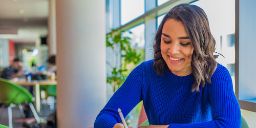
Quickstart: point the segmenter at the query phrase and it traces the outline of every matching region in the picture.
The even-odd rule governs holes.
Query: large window
[[[157,18],[157,27],[158,25],[158,28],[161,23],[165,15],[166,14],[159,16]]]
[[[163,4],[164,3],[165,3],[170,0],[158,0],[157,2],[158,6]]]
[[[135,27],[129,30],[127,30],[131,33],[132,37],[132,46],[136,48],[144,48],[145,43],[144,38],[144,33],[145,25],[143,24],[140,25]]]
[[[109,17],[106,17],[111,19],[108,24],[114,24],[116,30],[108,32],[109,35],[117,32],[121,32],[122,36],[126,37],[126,33],[131,39],[129,42],[134,49],[143,55],[145,59],[152,59],[153,55],[153,48],[154,38],[156,31],[157,27],[161,22],[165,15],[169,10],[169,9],[178,4],[183,3],[189,3],[195,0],[176,0],[172,1],[166,0],[156,0],[158,7],[152,8],[154,2],[145,0],[119,0],[118,3],[110,2],[110,4],[114,4],[113,9],[109,9]],[[125,63],[126,56],[125,52],[119,50],[115,50],[115,51],[107,53],[107,59],[108,63],[116,60],[120,63],[119,67],[124,67],[128,69],[125,74],[132,70],[137,65],[129,64]],[[128,124],[129,122],[129,126],[136,127],[138,119],[138,115],[140,111],[140,107],[143,105],[141,103],[131,111],[126,119]],[[113,60],[110,54],[117,55],[117,59]],[[112,76],[112,70],[108,70],[108,76]],[[144,10],[150,8],[150,11],[146,12]],[[165,2],[165,6],[158,6],[163,4],[164,4]],[[115,48],[119,48],[117,45]],[[133,56],[133,60],[135,60]],[[106,5],[109,6],[111,5]]]
[[[243,117],[246,119],[250,127],[256,126],[255,121],[256,114],[252,112],[256,112],[256,86],[255,77],[256,67],[255,69],[256,62],[254,58],[256,58],[255,49],[256,45],[254,37],[256,32],[256,27],[255,23],[256,19],[254,6],[256,2],[254,1],[248,1],[236,0],[239,4],[232,0],[218,0],[214,1],[208,0],[200,0],[192,4],[198,5],[203,8],[208,16],[212,33],[215,38],[216,42],[216,51],[222,54],[224,57],[220,56],[217,61],[227,67],[231,75],[233,81],[234,89],[240,105]],[[236,4],[238,8],[235,7]],[[218,9],[215,7],[218,6]]]
[[[239,61],[235,68],[239,71],[238,77],[237,84],[239,85],[238,88],[238,94],[242,108],[252,111],[256,112],[256,83],[255,78],[256,66],[256,53],[255,49],[256,45],[255,39],[256,27],[255,23],[256,19],[255,10],[256,10],[254,6],[256,3],[256,1],[245,1],[239,0],[239,11],[237,7],[237,11],[239,12],[239,19],[237,18],[236,20],[237,24],[236,24],[239,29],[237,35],[237,39],[239,39],[237,44],[235,44],[237,48],[237,53],[236,53],[239,57]]]
[[[210,0],[200,0],[193,3],[192,4],[196,5],[202,8],[206,13],[209,20],[211,31],[216,41],[216,50],[215,50],[218,55],[217,61],[227,67],[231,75],[233,83],[234,91],[235,89],[235,71],[234,67],[235,63],[235,35],[234,37],[235,29],[235,1],[231,0],[224,1],[218,0],[214,1],[214,2]],[[218,6],[218,9],[216,9],[216,6]],[[222,20],[217,20],[220,19]]]
[[[121,23],[122,25],[127,23],[132,20],[141,15],[144,13],[144,0],[121,0]]]
[[[144,38],[145,32],[144,33],[145,28],[145,24],[140,24],[142,25],[139,25],[126,31],[126,34],[130,35],[131,39],[131,44],[134,49],[139,53],[141,53],[142,56],[141,61],[143,61],[144,55],[144,48],[145,42]],[[137,124],[140,111],[141,105],[142,107],[142,103],[138,104],[129,114],[127,120],[129,122],[130,126],[134,127],[138,127]],[[127,65],[131,68],[128,70],[132,70],[135,66],[136,65]]]

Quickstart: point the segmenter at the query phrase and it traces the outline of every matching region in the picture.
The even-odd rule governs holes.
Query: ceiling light
[[[20,9],[19,12],[20,14],[24,14],[24,10],[22,9]]]

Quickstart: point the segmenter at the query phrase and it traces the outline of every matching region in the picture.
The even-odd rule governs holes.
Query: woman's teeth
[[[170,57],[170,60],[177,61],[182,59],[176,58],[174,58]]]

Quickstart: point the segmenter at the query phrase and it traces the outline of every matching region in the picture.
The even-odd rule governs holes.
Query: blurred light
[[[38,49],[34,49],[32,53],[33,56],[36,56],[38,53]]]
[[[27,53],[27,49],[23,49],[22,51],[23,53]]]
[[[20,9],[19,12],[19,14],[24,14],[25,10],[24,12],[24,9]]]

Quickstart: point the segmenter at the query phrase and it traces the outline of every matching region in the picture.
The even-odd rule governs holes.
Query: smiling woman
[[[186,31],[182,22],[172,19],[168,20],[167,20],[163,27],[161,41],[161,54],[168,67],[171,72],[179,76],[185,76],[191,74],[192,71],[191,64],[193,49],[193,47],[190,39]]]
[[[94,126],[97,128],[107,128],[109,127],[120,128],[124,127],[118,114],[118,108],[122,109],[123,115],[126,116],[136,104],[142,101],[149,121],[150,127],[159,128],[164,128],[168,127],[175,128],[196,128],[200,127],[215,128],[219,127],[226,128],[240,128],[241,117],[239,105],[233,91],[232,82],[229,72],[225,67],[215,61],[213,54],[214,53],[215,41],[211,33],[207,17],[204,11],[196,5],[182,4],[174,7],[166,14],[161,23],[155,37],[154,52],[154,59],[144,62],[135,68],[130,74],[122,86],[119,88],[96,118]]]
[[[174,61],[167,61],[167,58],[175,59],[180,58],[180,62],[184,61],[184,63],[180,63],[180,66],[175,66],[175,68],[179,68],[180,73],[181,76],[190,74],[192,72],[195,80],[193,84],[193,90],[199,90],[201,84],[203,87],[207,81],[209,84],[212,75],[216,67],[217,62],[215,60],[213,54],[215,47],[215,40],[212,35],[210,31],[209,24],[207,17],[205,13],[202,9],[197,6],[190,5],[192,6],[189,9],[185,10],[181,7],[174,10],[168,13],[164,18],[157,32],[155,39],[156,42],[154,46],[155,52],[155,57],[154,68],[158,74],[162,74],[164,68],[169,68],[172,72],[174,67],[170,62]],[[160,39],[167,36],[173,42],[172,45],[165,45],[164,39]],[[167,53],[163,52],[167,52],[168,48],[173,48]],[[173,44],[179,44],[181,47],[175,47],[177,46]],[[185,12],[187,13],[180,13]],[[168,46],[170,47],[163,47]]]

